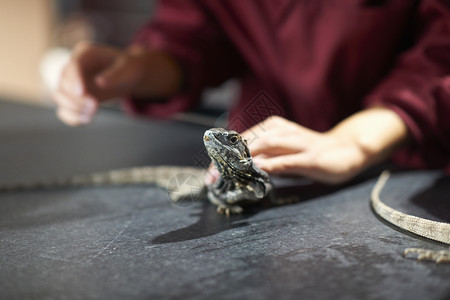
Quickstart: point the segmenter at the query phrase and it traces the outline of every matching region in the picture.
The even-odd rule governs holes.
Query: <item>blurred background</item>
[[[136,30],[149,20],[155,5],[155,0],[137,0],[131,1],[111,0],[107,1],[101,0],[0,0],[0,99],[5,100],[18,101],[35,104],[49,104],[49,89],[56,85],[61,67],[68,59],[71,47],[81,40],[87,40],[121,47],[128,44]]]
[[[78,42],[84,40],[121,47],[126,46],[131,40],[135,32],[150,19],[156,5],[156,0],[136,0],[132,1],[110,0],[18,0],[12,1],[0,0],[0,100],[15,101],[39,105],[50,105],[50,92],[57,84],[60,72],[70,55],[71,48]],[[236,82],[232,81],[227,83],[220,89],[209,90],[204,93],[204,107],[209,107],[213,110],[226,110],[238,89]]]

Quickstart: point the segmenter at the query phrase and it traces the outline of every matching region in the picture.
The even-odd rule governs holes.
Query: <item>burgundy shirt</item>
[[[130,100],[125,104],[128,110],[135,113],[163,117],[196,106],[203,87],[216,85],[232,77],[239,78],[242,84],[241,96],[230,113],[230,127],[241,131],[274,114],[285,117],[317,131],[325,131],[344,118],[364,108],[376,105],[388,107],[395,111],[407,125],[415,140],[414,144],[396,155],[397,162],[412,167],[450,167],[450,0],[227,0],[161,0],[154,17],[137,35],[136,42],[169,52],[179,61],[188,76],[183,92],[164,103],[151,103],[147,101]]]

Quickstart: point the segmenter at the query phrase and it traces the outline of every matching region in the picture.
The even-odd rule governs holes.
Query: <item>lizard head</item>
[[[247,142],[242,138],[240,134],[235,131],[223,129],[224,128],[213,128],[206,131],[203,138],[206,149],[214,164],[222,175],[230,174],[231,176],[233,172],[244,172],[252,168],[253,164],[249,149],[248,150]]]

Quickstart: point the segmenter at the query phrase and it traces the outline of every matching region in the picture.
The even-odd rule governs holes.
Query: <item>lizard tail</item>
[[[407,231],[429,239],[448,244],[450,244],[450,223],[438,222],[421,218],[403,213],[392,208],[383,203],[380,198],[380,194],[390,176],[390,171],[383,171],[373,189],[371,193],[371,204],[375,213],[388,222],[398,227]]]
[[[168,189],[175,177],[177,183],[188,177],[199,179],[197,181],[201,181],[204,175],[205,170],[197,168],[189,167],[159,166],[148,166],[146,167],[140,167],[108,171],[75,176],[64,178],[57,178],[53,180],[16,183],[10,184],[0,184],[0,191],[7,192],[36,189],[43,189],[62,188],[88,186],[107,186],[105,185],[115,186],[137,184],[151,184]]]

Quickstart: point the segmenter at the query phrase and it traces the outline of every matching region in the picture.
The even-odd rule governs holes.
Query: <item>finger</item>
[[[69,96],[61,90],[57,90],[53,92],[52,97],[53,100],[58,107],[63,109],[70,110],[75,113],[92,115],[95,111],[97,105],[95,100],[88,96],[80,98],[78,97]]]
[[[205,177],[205,184],[207,185],[212,184],[216,182],[220,176],[220,174],[213,164],[210,164],[209,168],[207,170]]]
[[[334,169],[330,166],[326,167],[317,163],[313,158],[306,154],[295,154],[291,155],[286,155],[263,159],[258,162],[258,166],[265,171],[271,174],[284,175],[304,176],[323,183],[330,184],[339,184],[348,180],[355,176],[356,172],[349,170]]]
[[[87,124],[91,122],[92,121],[92,117],[84,115],[80,115],[71,111],[71,110],[61,108],[57,110],[57,115],[59,119],[67,125],[72,126],[78,126]]]
[[[75,102],[72,98],[72,97],[67,96],[65,93],[58,89],[52,93],[52,99],[55,104],[60,108],[64,108],[76,112],[80,112],[82,109],[82,105],[79,104],[80,100],[77,99]]]
[[[81,43],[75,47],[75,49],[70,61],[66,67],[65,67],[61,81],[60,87],[66,94],[75,96],[81,98],[81,96],[89,96],[95,99],[97,102],[112,98],[111,93],[106,93],[100,88],[95,81],[96,76],[109,67],[120,56],[121,51],[113,48],[89,44],[90,43]]]
[[[250,130],[255,132],[257,133],[264,132],[278,126],[275,126],[278,121],[283,121],[278,119],[279,117],[274,116],[270,116],[261,122],[251,127]]]
[[[278,137],[294,135],[310,134],[312,132],[310,130],[298,124],[278,116],[271,116],[262,122],[257,124],[245,131],[241,134],[244,139],[248,140],[250,146],[254,142],[262,142],[270,138],[274,137]]]
[[[265,158],[258,158],[258,166],[265,171],[272,174],[293,175],[300,175],[307,176],[311,175],[313,168],[311,160],[307,155],[297,154],[290,154],[286,155],[281,155],[273,157]]]
[[[297,154],[286,155],[263,159],[258,162],[258,167],[270,174],[286,176],[303,176],[327,184],[338,184],[348,179],[348,177],[343,176],[340,174],[336,174],[328,170],[324,170],[316,166],[311,158],[307,155]]]
[[[98,108],[98,103],[93,99],[89,97],[85,97],[81,100],[76,97],[70,97],[63,92],[58,90],[53,93],[52,97],[57,106],[59,110],[63,111],[67,111],[60,119],[64,122],[68,124],[75,124],[74,120],[77,116],[79,124],[85,124],[90,122],[94,116]],[[70,116],[66,116],[70,113]]]
[[[302,138],[297,135],[285,136],[280,136],[278,135],[254,140],[254,142],[249,144],[249,149],[252,156],[261,155],[261,154],[269,156],[278,155],[294,154],[305,150],[306,146]]]
[[[274,128],[271,128],[271,129],[267,131],[263,131],[259,129],[252,131],[253,129],[246,130],[245,132],[241,134],[242,138],[246,141],[250,151],[252,151],[251,152],[253,156],[253,151],[259,151],[257,149],[261,148],[265,143],[267,141],[274,137],[280,137],[285,135],[285,134],[282,130]],[[258,154],[255,152],[254,155]]]
[[[78,65],[85,66],[89,70],[98,70],[108,65],[120,55],[121,51],[112,47],[96,45],[89,42],[84,41],[77,44],[74,48],[73,54],[70,61],[74,62]]]
[[[241,136],[245,139],[246,139],[250,141],[263,137],[263,136],[271,133],[272,132],[277,131],[278,127],[271,126],[269,127],[263,122],[262,122],[255,125],[241,133]]]
[[[247,130],[259,134],[274,130],[284,129],[285,130],[292,128],[301,127],[301,126],[297,124],[282,117],[273,115],[267,118],[263,121],[255,125]],[[247,131],[244,131],[243,134],[245,135]]]
[[[107,90],[105,89],[113,90],[117,92],[124,92],[133,88],[139,80],[139,72],[140,68],[136,66],[135,61],[127,56],[123,56],[119,58],[109,67],[96,76],[95,83],[102,89]]]
[[[67,63],[62,72],[61,76],[59,80],[57,89],[64,93],[68,96],[74,99],[74,101],[78,99],[81,101],[81,96],[86,93],[86,88],[80,68],[72,62]]]

